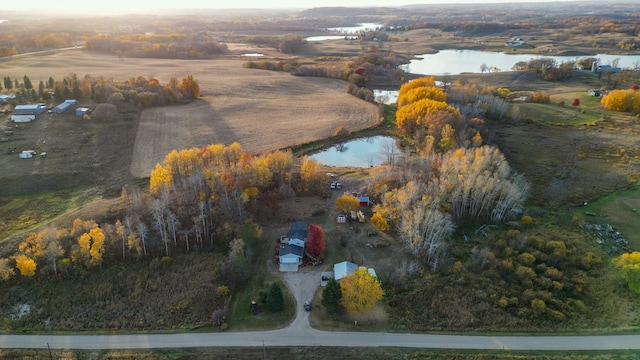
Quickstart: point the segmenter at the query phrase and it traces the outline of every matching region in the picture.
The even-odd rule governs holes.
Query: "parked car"
[[[336,186],[336,189],[340,190],[341,188],[341,183],[337,182],[335,188]]]
[[[308,300],[304,303],[304,307],[306,311],[310,311],[311,309],[311,302],[312,301]]]
[[[336,189],[337,182],[336,181],[332,181],[330,185],[330,189]]]

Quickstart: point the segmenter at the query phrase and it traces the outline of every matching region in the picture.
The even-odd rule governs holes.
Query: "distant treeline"
[[[130,35],[118,35],[114,36],[104,35],[97,35],[86,40],[86,47],[91,50],[108,52],[123,57],[152,58],[191,59],[206,59],[218,54],[222,54],[227,52],[227,46],[216,41],[202,34],[195,35],[175,34],[134,34]]]

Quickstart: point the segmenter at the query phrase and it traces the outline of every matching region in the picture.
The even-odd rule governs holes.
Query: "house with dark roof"
[[[290,225],[290,227],[287,240],[285,245],[280,245],[279,254],[280,271],[297,271],[300,264],[302,264],[302,260],[304,255],[304,248],[307,236],[307,223],[300,221],[296,221]]]

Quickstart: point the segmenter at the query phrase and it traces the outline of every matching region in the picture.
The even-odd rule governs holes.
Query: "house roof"
[[[304,248],[294,245],[288,244],[280,247],[279,256],[283,256],[291,254],[301,257],[303,256],[303,254]]]
[[[303,241],[307,240],[306,239],[307,233],[307,224],[304,222],[300,221],[296,221],[290,225],[289,235],[289,239],[299,239]]]
[[[358,197],[359,202],[369,202],[369,197],[365,196],[360,196],[362,197]]]
[[[334,279],[339,280],[353,273],[358,269],[358,265],[347,261],[342,261],[344,262],[334,264]]]

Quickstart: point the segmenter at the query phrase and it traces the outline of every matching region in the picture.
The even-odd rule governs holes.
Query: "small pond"
[[[388,157],[396,157],[402,154],[401,150],[398,148],[396,139],[386,136],[376,136],[352,140],[331,147],[310,156],[310,158],[324,165],[339,167],[358,167],[363,168],[380,165],[388,162]]]
[[[396,103],[397,101],[399,91],[397,90],[396,90],[373,89],[374,97],[375,101],[379,103],[383,103],[388,105]]]

